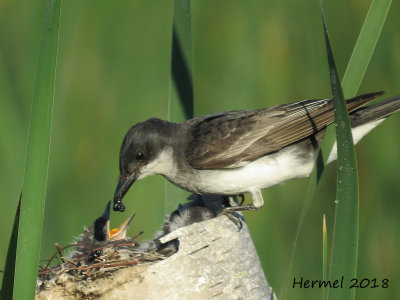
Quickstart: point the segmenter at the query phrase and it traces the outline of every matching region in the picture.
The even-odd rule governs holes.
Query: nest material
[[[95,250],[103,252],[91,262],[86,255],[81,255],[67,260],[66,262],[56,266],[39,271],[38,288],[36,299],[95,299],[106,293],[114,288],[124,284],[128,281],[137,281],[138,283],[142,281],[144,271],[151,264],[166,258],[165,256],[154,251],[145,252],[139,251],[131,246],[109,245],[104,248]]]
[[[67,262],[52,270],[53,275],[51,279],[42,283],[42,290],[37,294],[36,299],[175,299],[275,299],[265,277],[245,222],[240,232],[234,223],[224,216],[215,218],[190,225],[173,231],[160,239],[163,244],[173,240],[179,239],[179,251],[168,257],[161,257],[158,252],[140,253],[134,248],[119,249],[114,246],[104,250],[103,255],[90,265],[80,267],[85,269],[78,270]],[[71,269],[66,270],[67,266]]]

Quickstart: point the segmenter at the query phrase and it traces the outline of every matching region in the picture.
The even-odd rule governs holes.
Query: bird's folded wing
[[[321,100],[307,100],[254,111],[233,111],[205,116],[187,121],[191,127],[188,138],[189,142],[185,152],[186,159],[192,167],[201,169],[232,168],[242,166],[251,161],[265,155],[279,150],[286,146],[302,140],[324,128],[334,121],[333,104],[331,100],[325,99]],[[351,112],[384,93],[378,92],[359,96],[347,101],[347,109]]]

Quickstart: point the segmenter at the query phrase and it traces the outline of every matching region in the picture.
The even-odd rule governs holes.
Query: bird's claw
[[[250,210],[258,210],[258,208],[254,206],[254,204],[252,203],[250,204],[244,205],[240,205],[228,207],[223,210],[225,210],[231,212],[241,211]]]
[[[228,208],[224,208],[218,215],[218,216],[223,215],[227,216],[238,228],[238,232],[239,231],[242,229],[243,225],[243,216],[233,211],[228,210]]]

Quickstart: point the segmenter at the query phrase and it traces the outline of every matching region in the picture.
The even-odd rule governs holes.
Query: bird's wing
[[[188,138],[189,142],[185,151],[186,160],[192,167],[200,169],[231,168],[242,166],[255,159],[281,149],[286,146],[304,139],[324,128],[334,121],[333,104],[332,100],[324,99],[320,100],[307,100],[254,111],[233,111],[205,116],[187,121],[191,128],[188,132]],[[347,106],[350,113],[383,93],[379,92],[358,96],[347,101]]]

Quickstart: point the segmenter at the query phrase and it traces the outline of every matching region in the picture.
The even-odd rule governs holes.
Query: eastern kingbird
[[[135,181],[154,174],[160,174],[177,186],[189,191],[200,194],[211,194],[234,195],[249,192],[253,200],[252,204],[229,208],[232,210],[256,210],[264,205],[261,190],[284,182],[290,179],[309,176],[312,170],[315,156],[324,135],[326,127],[334,121],[333,101],[329,99],[302,101],[275,106],[270,108],[246,111],[231,111],[202,116],[180,123],[174,123],[153,118],[135,125],[128,131],[121,146],[119,163],[120,173],[119,181],[115,192],[113,210],[124,211],[122,199],[130,187]],[[358,141],[387,117],[400,109],[400,94],[377,104],[366,107],[361,107],[384,92],[376,92],[355,97],[347,101],[347,106],[350,116],[354,144]],[[328,162],[336,159],[336,146],[329,157]]]

